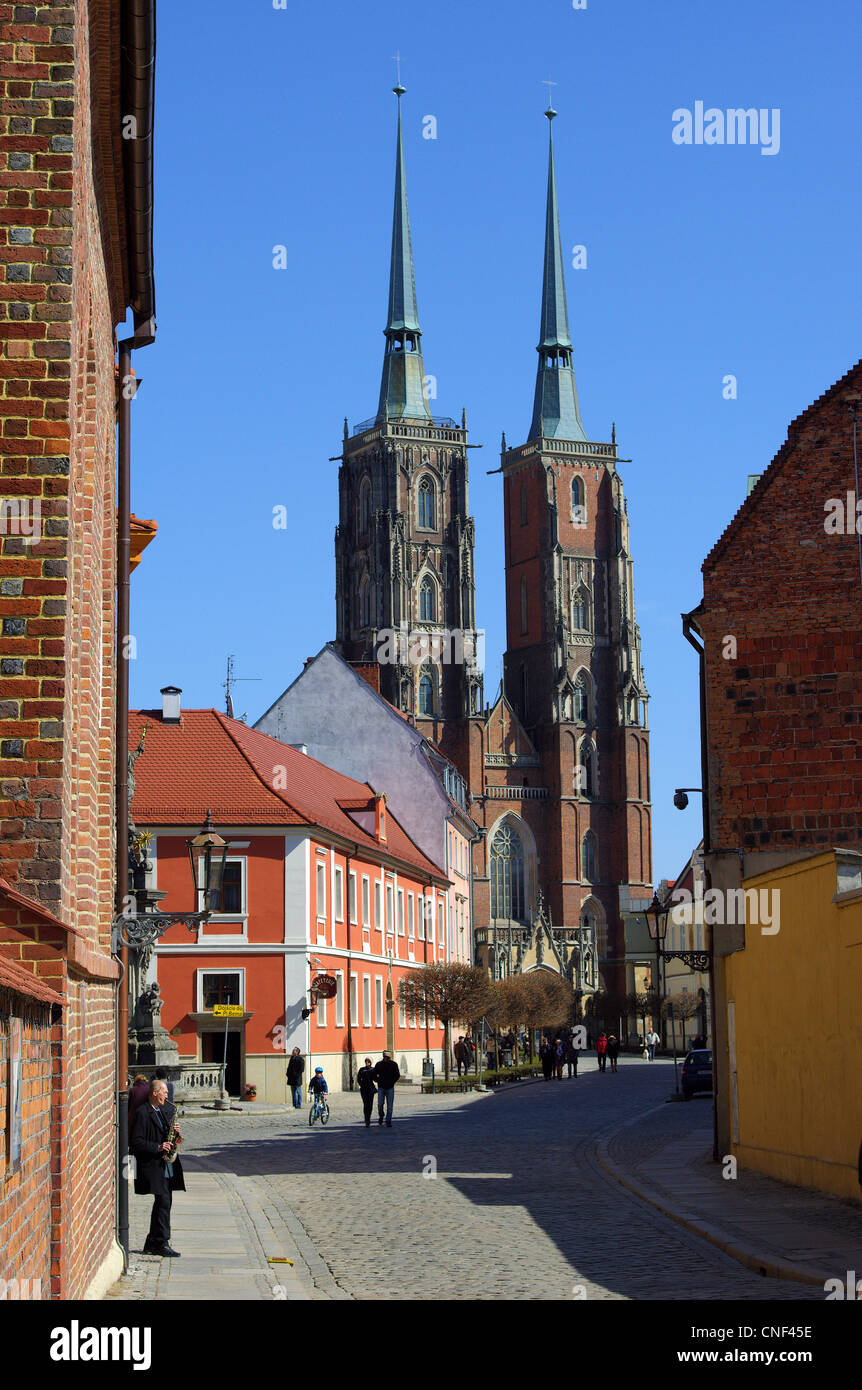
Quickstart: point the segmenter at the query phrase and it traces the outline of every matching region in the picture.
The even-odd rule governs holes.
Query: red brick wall
[[[113,327],[91,156],[88,3],[71,6],[0,4],[0,80],[3,98],[0,143],[0,289],[2,300],[0,496],[39,499],[44,537],[29,547],[21,535],[0,535],[0,615],[4,621],[0,681],[0,809],[5,825],[0,843],[0,874],[80,931],[88,948],[107,955],[113,895],[114,479],[115,389]],[[64,964],[53,945],[32,964],[67,993],[68,1002],[57,1040],[63,1056],[55,1116],[62,1187],[54,1206],[54,1294],[79,1298],[111,1247],[113,1227],[113,1120],[114,986],[105,979],[86,982],[86,1049],[81,1038],[81,975],[74,971],[63,980]],[[33,927],[34,951],[42,939]]]
[[[51,1261],[51,1120],[52,1055],[50,1007],[25,1000],[15,993],[0,988],[0,1280],[41,1280],[41,1296],[49,1298]],[[13,1174],[9,1168],[8,1093],[10,1073],[10,1022],[13,1015],[23,1020],[23,1048],[22,1153],[19,1170]]]
[[[824,503],[854,488],[852,415],[847,405],[862,394],[862,368],[859,364],[790,426],[788,440],[739,516],[705,562],[702,628],[706,650],[708,735],[710,756],[712,850],[762,851],[859,843],[862,838],[862,588],[858,534],[826,534]],[[736,655],[724,656],[728,638],[736,639]]]

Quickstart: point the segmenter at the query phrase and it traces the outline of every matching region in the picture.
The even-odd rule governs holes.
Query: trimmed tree
[[[451,1027],[453,1022],[471,1025],[490,1009],[493,1002],[491,983],[486,972],[478,967],[459,962],[436,962],[418,967],[408,972],[399,982],[399,1000],[410,1014],[435,1017],[444,1025],[444,1073],[446,1081],[450,1079]]]
[[[489,1017],[495,1028],[505,1027],[512,1031],[515,1039],[514,1059],[517,1066],[518,1058],[518,1028],[527,1022],[531,1002],[530,993],[524,983],[526,977],[519,975],[507,977],[492,984],[493,1001],[489,1010]],[[496,1058],[499,1066],[499,1052]]]

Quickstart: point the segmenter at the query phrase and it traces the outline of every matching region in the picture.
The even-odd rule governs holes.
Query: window
[[[426,474],[420,481],[418,489],[418,526],[428,528],[435,528],[436,522],[436,489],[431,479]]]
[[[446,906],[445,902],[440,902],[438,906],[438,943],[441,949],[445,946],[446,932]]]
[[[400,991],[399,990],[398,1011],[399,1026],[406,1027],[406,1007],[404,1002],[400,995]]]
[[[391,934],[394,928],[393,915],[393,899],[394,897],[392,885],[386,884],[386,928],[387,934]]]
[[[525,921],[524,862],[524,853],[521,839],[514,827],[505,823],[498,830],[491,845],[490,860],[491,898],[491,917]]]
[[[595,837],[592,831],[588,830],[583,837],[581,848],[581,875],[583,879],[591,882],[596,880],[596,844]]]
[[[361,892],[362,896],[362,925],[366,928],[370,926],[370,886],[368,876],[363,876]]]
[[[316,1019],[318,1027],[325,1028],[327,1023],[327,1002],[325,998],[320,997],[318,998]]]
[[[370,976],[365,975],[363,978],[363,1025],[367,1027],[371,1025],[371,981]]]
[[[348,885],[348,904],[349,920],[352,925],[357,923],[356,872],[350,870]]]
[[[334,870],[334,916],[337,921],[343,921],[343,869],[338,865]]]
[[[420,586],[420,609],[419,613],[420,621],[436,622],[437,611],[436,596],[436,588],[432,579],[426,575],[423,579]]]
[[[398,892],[397,907],[397,928],[399,936],[404,936],[405,932],[404,895],[404,890],[399,888]]]
[[[343,1027],[344,1023],[344,977],[342,971],[336,971],[336,979],[337,989],[335,999],[335,1023],[336,1027]]]
[[[318,921],[325,920],[326,914],[326,865],[322,862],[318,862],[317,867],[316,880],[317,884],[316,907],[316,913]]]
[[[522,482],[520,493],[521,515],[521,526],[526,525],[528,518],[526,485]]]
[[[351,1026],[354,1027],[358,1025],[358,980],[356,974],[351,974],[349,982],[349,998],[350,1020]]]
[[[521,633],[525,635],[528,631],[528,610],[527,587],[527,581],[526,576],[522,576],[521,580],[520,591],[521,625]]]
[[[585,499],[585,489],[583,481],[580,477],[574,477],[571,486],[571,498],[572,520],[575,525],[585,525],[587,518]]]
[[[382,977],[379,976],[375,978],[375,1027],[383,1027],[383,986]]]
[[[371,487],[369,479],[364,477],[360,486],[359,509],[359,530],[361,535],[365,535],[369,532],[371,507]]]
[[[584,741],[581,745],[578,758],[578,765],[576,769],[575,791],[586,797],[592,797],[595,792],[595,757],[592,745],[588,742]]]
[[[586,722],[589,717],[589,711],[587,679],[583,671],[578,677],[575,686],[575,719],[579,721]]]
[[[242,914],[245,910],[244,898],[245,858],[235,858],[225,861],[223,880],[221,889],[211,894],[211,905],[213,913],[228,914]]]
[[[366,573],[361,580],[359,592],[359,620],[360,626],[365,627],[369,626],[371,622],[371,585],[368,577]]]
[[[419,940],[425,941],[425,900],[423,896],[419,895],[417,901],[417,935]]]
[[[434,690],[433,681],[431,675],[426,671],[421,677],[419,683],[419,713],[423,715],[433,716],[433,698]]]
[[[383,932],[383,908],[382,885],[380,881],[375,881],[375,925],[377,930]]]
[[[243,1002],[241,998],[241,976],[239,972],[199,972],[199,996],[202,1010],[210,1010],[217,1004],[230,1004],[237,1005]]]
[[[572,631],[586,631],[590,630],[589,615],[589,591],[582,585],[572,592]]]
[[[410,892],[407,897],[407,935],[409,940],[415,939],[414,914],[414,895]]]

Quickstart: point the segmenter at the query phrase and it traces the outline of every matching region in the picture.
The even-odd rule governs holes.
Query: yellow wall
[[[744,880],[745,889],[770,890],[769,905],[780,890],[780,928],[776,934],[764,934],[749,909],[743,950],[726,958],[727,1002],[735,1007],[738,1114],[738,1141],[731,1144],[741,1164],[795,1184],[812,1187],[848,1198],[862,1199],[856,1170],[862,1133],[862,889],[837,895],[836,854],[830,850]]]

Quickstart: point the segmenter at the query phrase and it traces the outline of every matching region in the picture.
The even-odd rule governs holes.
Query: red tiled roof
[[[50,1004],[64,1004],[63,997],[50,988],[34,974],[15,963],[0,956],[0,987],[10,988],[17,993]]]
[[[134,767],[135,789],[132,812],[136,825],[175,825],[199,829],[209,808],[216,825],[319,826],[361,846],[392,857],[445,881],[445,873],[421,853],[391,813],[387,813],[387,841],[382,845],[352,818],[345,807],[369,807],[375,794],[372,788],[330,768],[312,758],[213,709],[183,711],[180,724],[163,724],[160,711],[131,711],[129,743],[136,748],[143,726],[148,726],[145,748]]]

